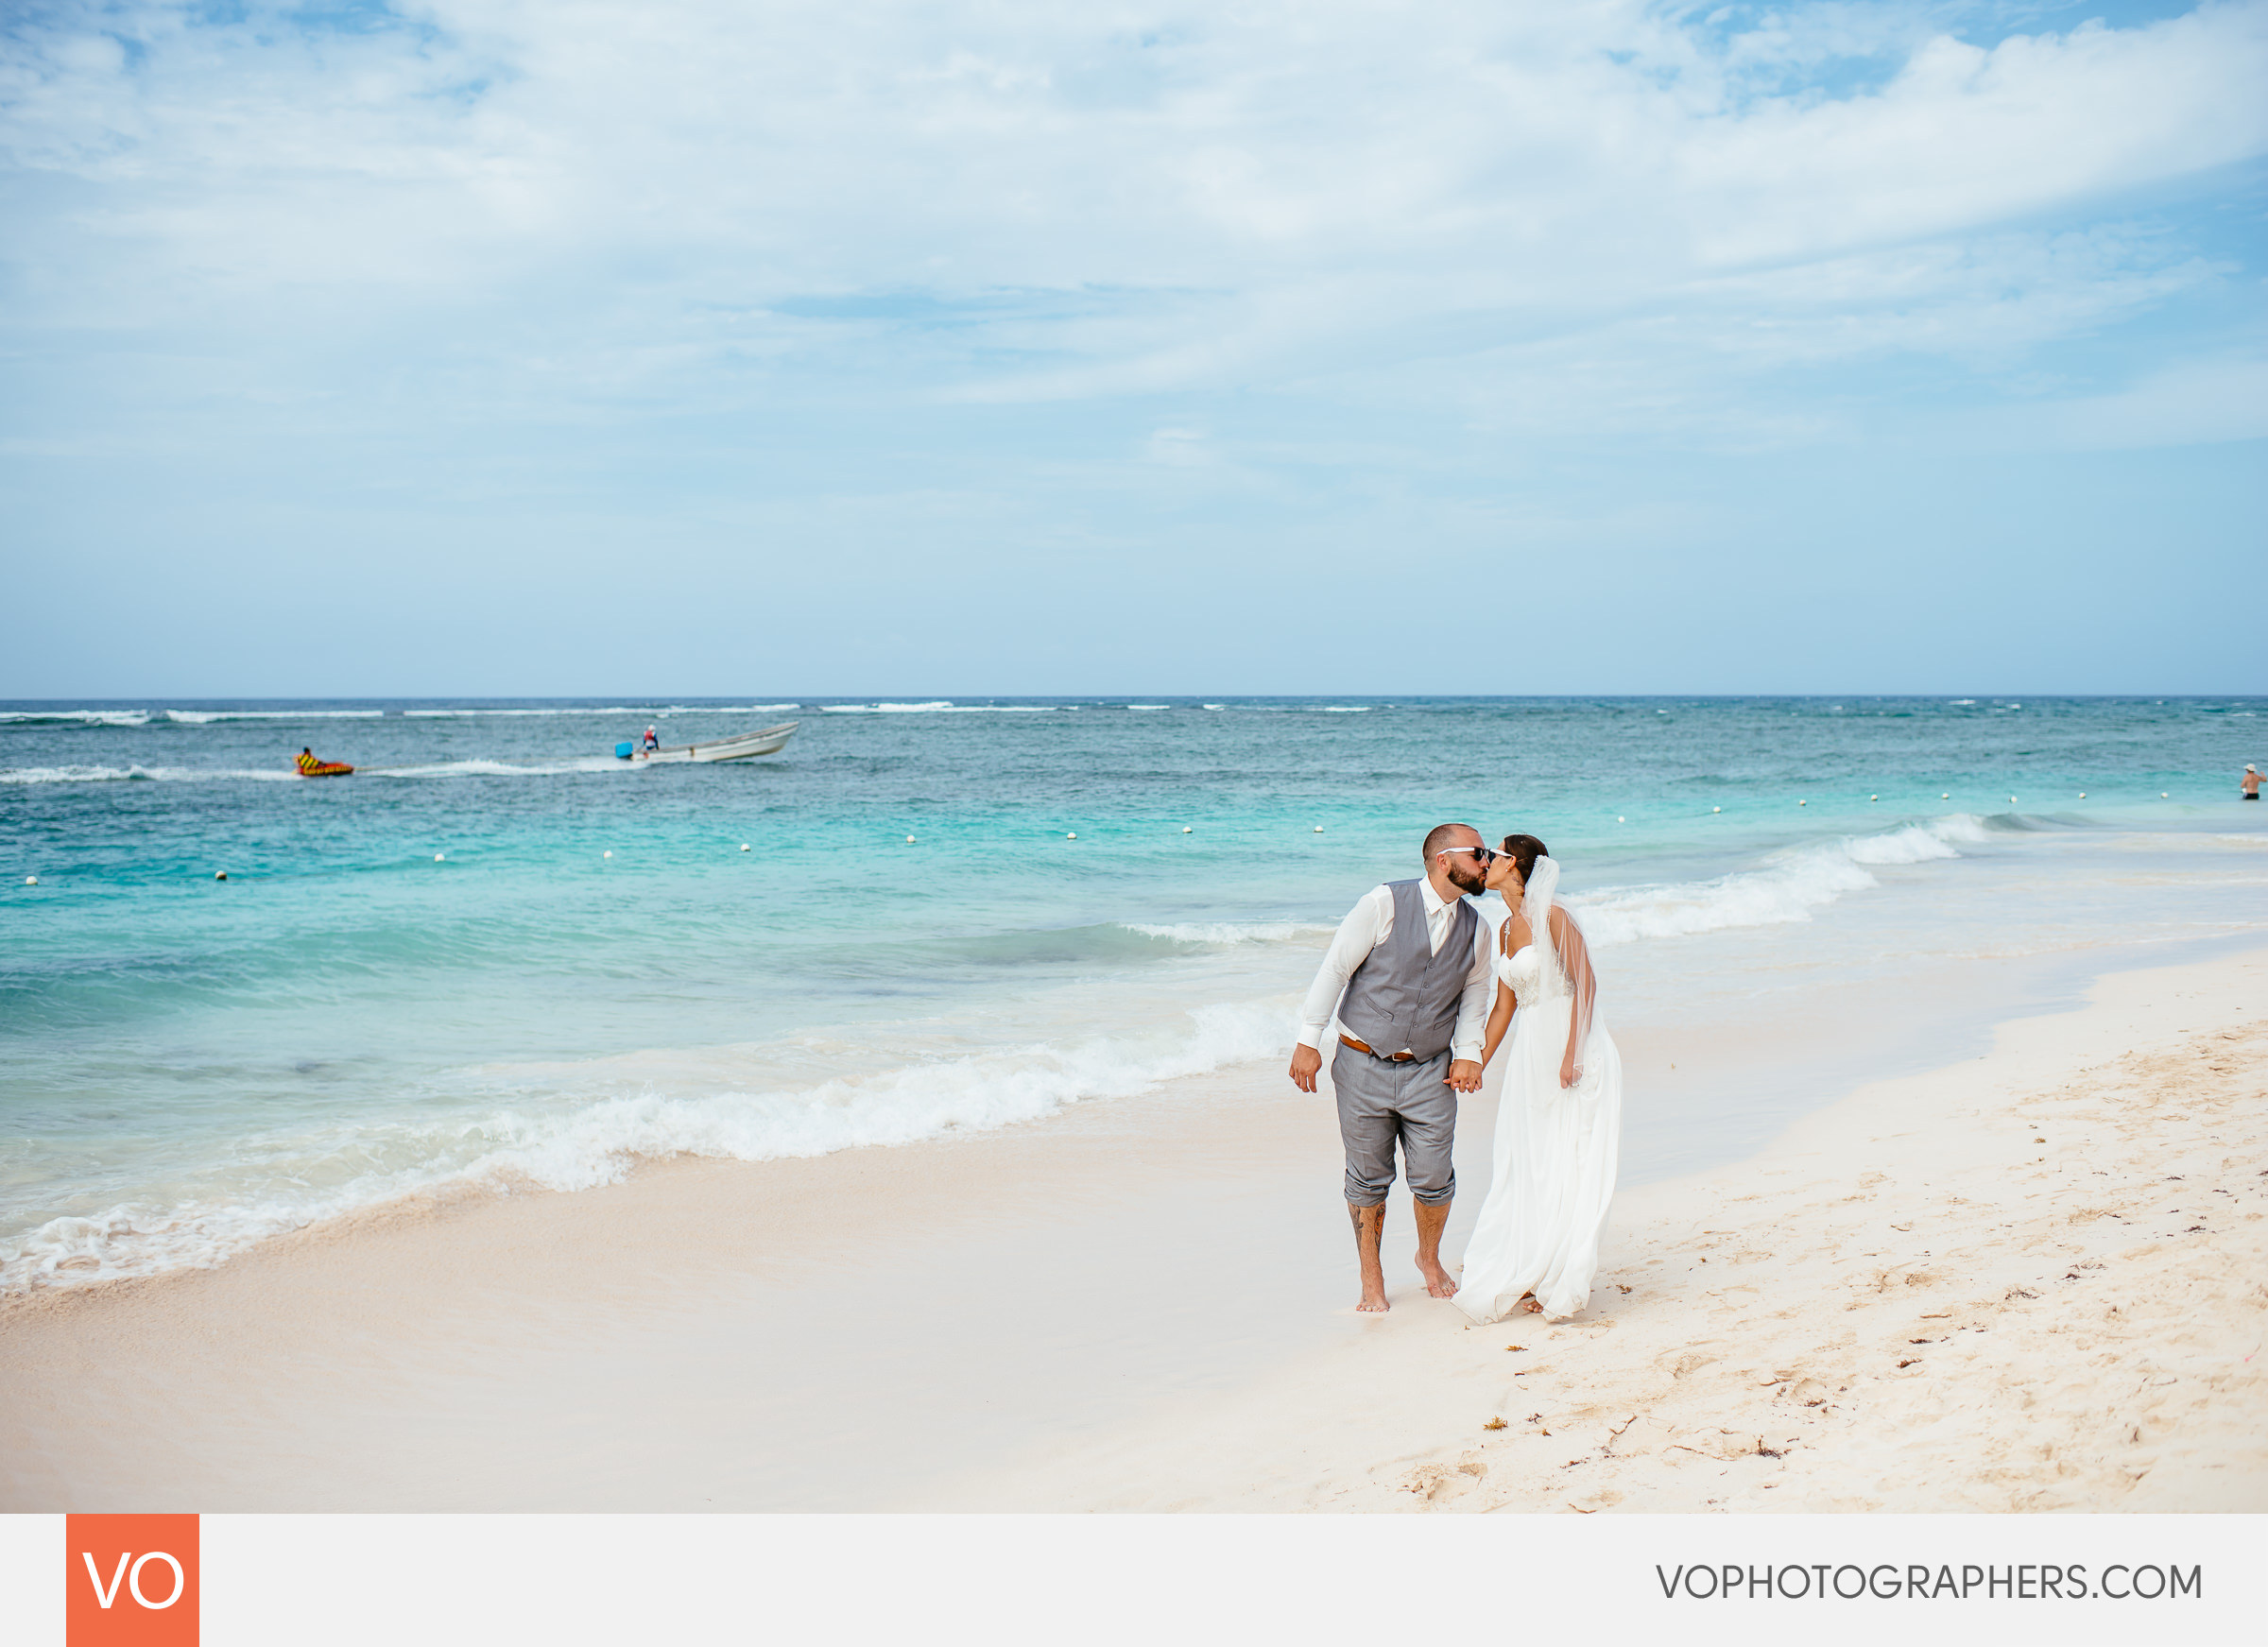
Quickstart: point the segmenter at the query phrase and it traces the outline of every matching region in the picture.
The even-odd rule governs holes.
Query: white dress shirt
[[[1332,1024],[1338,1003],[1353,971],[1392,935],[1395,920],[1393,893],[1383,884],[1361,898],[1338,928],[1302,1007],[1299,1043],[1320,1052]],[[1466,976],[1451,1049],[1453,1059],[1479,1062],[1494,977],[1492,930],[1487,920],[1475,920],[1472,958]],[[1431,951],[1437,955],[1450,932],[1455,905],[1441,901],[1427,879],[1418,880],[1418,890],[1426,914]],[[1376,1051],[1389,1055],[1406,1048],[1380,1048]]]

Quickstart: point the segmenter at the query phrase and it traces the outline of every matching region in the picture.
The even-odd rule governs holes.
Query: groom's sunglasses
[[[1442,856],[1461,854],[1472,854],[1480,866],[1485,867],[1501,855],[1492,849],[1482,848],[1468,848],[1466,849],[1449,849],[1439,851],[1435,855]]]

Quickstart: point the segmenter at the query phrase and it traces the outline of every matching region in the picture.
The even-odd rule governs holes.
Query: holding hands
[[[1303,1092],[1315,1093],[1322,1062],[1320,1051],[1301,1043],[1295,1048],[1288,1072],[1295,1086]],[[1460,1093],[1478,1092],[1482,1084],[1483,1065],[1475,1060],[1453,1060],[1444,1082]]]

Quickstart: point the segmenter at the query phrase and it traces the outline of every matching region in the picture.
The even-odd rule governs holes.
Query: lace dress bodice
[[[1495,961],[1496,974],[1499,980],[1511,989],[1521,1005],[1527,1005],[1541,1000],[1564,996],[1569,993],[1566,982],[1556,967],[1546,969],[1535,945],[1524,945],[1510,956],[1498,955]]]

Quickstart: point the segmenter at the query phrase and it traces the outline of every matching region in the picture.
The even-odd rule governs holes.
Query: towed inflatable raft
[[[352,774],[355,769],[351,763],[319,761],[304,749],[295,762],[298,773],[304,777],[327,777]]]

